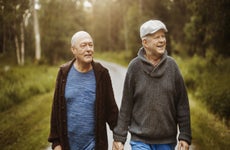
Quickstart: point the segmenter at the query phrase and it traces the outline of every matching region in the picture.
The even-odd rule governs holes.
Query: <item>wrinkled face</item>
[[[83,63],[91,63],[93,59],[94,47],[93,41],[91,37],[87,34],[82,36],[77,39],[74,45],[71,49],[74,55],[77,60]]]
[[[165,51],[166,47],[166,39],[164,30],[160,30],[156,32],[156,33],[148,35],[143,39],[142,38],[142,43],[146,51],[147,56],[148,55],[151,55],[155,57],[159,57],[163,55]]]

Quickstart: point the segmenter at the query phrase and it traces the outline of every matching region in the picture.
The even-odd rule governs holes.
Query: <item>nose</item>
[[[93,46],[88,44],[87,43],[86,50],[89,51],[94,51],[93,48]]]

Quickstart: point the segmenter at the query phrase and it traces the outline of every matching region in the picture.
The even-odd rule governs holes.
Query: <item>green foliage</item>
[[[48,143],[47,139],[49,131],[49,125],[51,108],[52,96],[53,92],[46,94],[38,95],[40,96],[27,97],[24,101],[19,104],[15,105],[11,108],[6,111],[0,113],[1,120],[0,121],[0,126],[1,130],[0,137],[1,135],[0,142],[0,146],[2,150],[12,150],[17,149],[26,150],[43,149],[47,148]]]
[[[190,45],[190,53],[192,54],[196,53],[202,56],[205,56],[207,48],[214,48],[216,52],[225,56],[230,56],[230,44],[228,40],[228,38],[230,34],[230,20],[228,19],[230,16],[230,11],[229,7],[230,5],[230,1],[226,0],[193,0],[189,5],[189,7],[192,13],[190,17],[190,21],[186,23],[185,30],[187,43]]]
[[[230,81],[229,74],[230,76],[230,69],[229,65],[230,63],[230,59],[228,59],[221,57],[222,56],[217,57],[216,53],[211,53],[207,58],[207,63],[204,69],[206,70],[206,71],[202,73],[202,80],[200,81],[199,90],[201,92],[197,92],[198,97],[202,98],[207,103],[209,108],[216,114],[217,114],[222,118],[227,120],[225,121],[230,121],[230,93],[229,89]]]
[[[212,112],[216,114],[227,123],[229,123],[230,115],[230,93],[229,89],[230,81],[229,74],[230,76],[230,68],[229,66],[230,62],[230,58],[223,58],[222,56],[218,56],[216,53],[211,50],[210,49],[206,55],[206,59],[202,59],[200,56],[195,56],[191,59],[186,59],[182,61],[182,59],[176,59],[179,63],[187,86],[194,94],[197,98],[203,101]]]
[[[138,10],[138,5],[134,3],[133,5],[128,8],[127,13],[125,17],[126,21],[125,24],[126,28],[124,32],[126,32],[126,49],[132,52],[132,57],[136,55],[139,48],[140,48],[141,44],[140,45],[141,41],[139,34],[139,29],[138,22],[140,22],[139,15],[140,17],[140,13],[138,13],[137,8]]]
[[[1,73],[0,80],[1,87],[0,100],[0,112],[6,110],[14,105],[19,103],[32,96],[40,94],[49,92],[53,88],[55,76],[53,74],[54,70],[46,68],[48,67],[42,66],[33,66],[19,67],[15,67],[6,66],[6,67],[1,69],[0,72]]]
[[[227,41],[230,34],[230,18],[229,0],[195,0],[191,1],[183,0],[163,0],[159,1],[155,0],[142,0],[136,1],[128,0],[124,1],[112,0],[87,0],[93,5],[87,9],[84,5],[85,0],[47,0],[45,1],[40,1],[41,7],[38,12],[40,26],[42,63],[56,64],[60,60],[65,60],[71,56],[70,47],[70,38],[76,31],[85,30],[92,34],[95,44],[95,49],[99,51],[106,51],[111,50],[119,52],[124,49],[131,51],[134,57],[137,51],[141,45],[141,41],[139,37],[139,26],[145,21],[151,19],[159,19],[165,22],[168,29],[167,48],[169,52],[188,53],[191,57],[195,54],[204,57],[208,49],[212,48],[220,54],[226,57],[230,57],[230,43]],[[19,35],[18,25],[22,22],[26,23],[26,20],[23,20],[23,15],[27,17],[28,26],[25,26],[25,57],[32,62],[34,59],[34,49],[33,12],[31,11],[33,6],[32,1],[26,0],[0,1],[0,29],[0,53],[13,54],[16,59],[14,35]],[[178,45],[182,45],[183,49],[178,49]]]
[[[211,150],[209,149],[216,150],[225,150],[229,148],[230,144],[230,134],[229,130],[225,125],[224,123],[220,122],[216,116],[211,113],[210,112],[206,107],[207,104],[205,104],[197,99],[193,96],[189,95],[190,103],[191,116],[192,134],[193,139],[192,141],[195,146],[194,150]]]
[[[16,0],[12,1],[2,0],[0,2],[0,30],[0,53],[8,52],[12,52],[12,51],[15,46],[14,36],[19,35],[20,31],[20,24],[22,21],[23,23],[27,14],[28,16],[29,6],[29,0]]]
[[[72,36],[76,31],[85,29],[86,19],[82,6],[78,6],[71,0],[66,0],[65,2],[58,0],[53,0],[51,1],[43,1],[41,4],[43,8],[40,13],[40,18],[41,44],[42,49],[43,61],[44,63],[55,64],[60,60],[64,59],[69,58],[71,53],[70,50],[71,44],[70,46],[70,41]]]

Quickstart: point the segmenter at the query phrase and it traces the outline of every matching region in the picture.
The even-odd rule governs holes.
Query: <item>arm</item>
[[[128,130],[128,126],[130,125],[132,109],[133,107],[133,90],[131,77],[129,73],[127,73],[126,76],[124,84],[123,93],[122,101],[117,125],[114,130],[114,136],[113,134],[114,141],[124,143],[126,142]],[[115,142],[114,144],[116,144]]]
[[[104,79],[104,81],[105,87],[104,85],[106,92],[105,91],[106,95],[106,102],[105,100],[106,105],[105,110],[106,108],[106,120],[108,123],[111,130],[113,130],[117,123],[118,113],[118,109],[114,96],[111,80],[110,76],[108,72],[109,71],[106,71]]]
[[[176,75],[176,82],[177,100],[177,119],[179,127],[179,131],[180,131],[178,139],[180,140],[178,141],[184,141],[179,143],[181,144],[182,142],[182,145],[191,144],[191,132],[190,117],[190,113],[189,102],[185,85],[182,77],[178,68],[177,72],[178,71]]]

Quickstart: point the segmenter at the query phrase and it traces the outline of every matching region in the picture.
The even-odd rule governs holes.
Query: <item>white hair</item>
[[[87,37],[86,36],[91,38],[92,40],[92,38],[88,32],[84,31],[79,31],[77,32],[72,36],[71,41],[71,47],[74,47],[74,45],[77,41],[78,40],[83,37]]]

